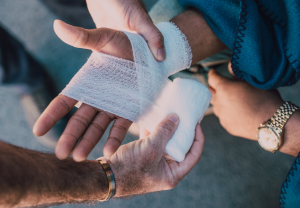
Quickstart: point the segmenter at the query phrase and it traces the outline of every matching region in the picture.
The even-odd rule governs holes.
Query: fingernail
[[[177,123],[179,121],[179,117],[176,115],[178,114],[172,113],[168,116],[168,120],[172,121],[173,123]]]
[[[157,54],[159,60],[161,61],[165,60],[166,56],[166,52],[164,48],[162,49],[158,49]]]

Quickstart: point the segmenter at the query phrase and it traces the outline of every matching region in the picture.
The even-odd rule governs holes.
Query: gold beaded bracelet
[[[102,202],[107,201],[113,197],[115,193],[116,187],[116,185],[114,175],[110,167],[109,163],[105,162],[107,161],[98,160],[99,163],[103,168],[107,176],[108,181],[109,185],[109,190],[108,195],[104,198],[106,199],[100,200],[98,200]]]

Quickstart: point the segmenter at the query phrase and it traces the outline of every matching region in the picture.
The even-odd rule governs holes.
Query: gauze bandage
[[[77,73],[66,87],[61,94],[95,107],[132,121],[152,132],[159,122],[170,113],[174,112],[179,116],[180,122],[176,132],[167,144],[165,152],[177,161],[183,161],[193,142],[194,138],[196,123],[201,121],[211,99],[211,94],[207,88],[197,81],[177,78],[172,83],[167,77],[177,72],[190,66],[192,57],[191,50],[186,37],[173,23],[167,22],[157,24],[158,29],[163,33],[166,52],[167,57],[165,61],[159,62],[155,60],[146,42],[142,36],[128,32],[124,32],[128,37],[131,43],[134,57],[134,62],[118,58],[105,54],[97,52],[93,52],[91,56],[84,66]]]

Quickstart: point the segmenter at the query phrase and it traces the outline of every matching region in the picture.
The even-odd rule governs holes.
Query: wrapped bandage
[[[174,112],[179,116],[180,122],[176,132],[166,145],[166,153],[179,162],[183,161],[193,142],[196,123],[200,122],[210,102],[211,94],[207,88],[197,81],[177,78],[172,82],[167,78],[171,75],[190,66],[192,57],[191,50],[184,34],[173,24],[169,22],[164,22],[157,25],[158,29],[163,33],[167,57],[165,61],[159,62],[155,60],[146,42],[141,35],[125,32],[131,42],[134,58],[134,62],[118,58],[105,54],[97,52],[93,52],[91,56],[84,66],[77,73],[66,87],[61,94],[95,107],[132,121],[151,132],[164,117],[170,113]]]

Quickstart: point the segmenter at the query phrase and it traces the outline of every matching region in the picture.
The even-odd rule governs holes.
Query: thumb
[[[97,43],[97,37],[95,33],[98,33],[98,40],[100,36],[101,38],[101,33],[103,33],[102,29],[97,31],[95,30],[87,30],[83,28],[77,27],[67,24],[62,21],[58,20],[55,20],[54,23],[53,27],[56,34],[62,41],[74,47],[87,49],[94,50],[99,47],[96,47]]]
[[[134,30],[141,35],[142,35],[147,42],[150,49],[154,57],[157,61],[164,61],[166,58],[166,53],[164,43],[164,38],[162,34],[154,24],[148,14],[142,10],[139,11],[143,13],[139,16],[140,20],[136,22],[132,28]]]
[[[130,41],[124,33],[119,31],[107,28],[90,29],[86,29],[69,25],[59,20],[54,20],[54,30],[58,37],[64,42],[74,47],[92,50],[105,53],[120,58],[133,61],[133,57],[131,45]]]
[[[215,69],[211,69],[208,74],[208,83],[211,88],[215,89],[219,88],[222,84],[230,80],[230,79],[227,78],[218,73]]]
[[[179,123],[179,118],[175,113],[171,113],[158,124],[154,131],[150,134],[149,139],[152,140],[152,143],[157,144],[164,149],[166,145],[169,140],[173,135],[177,128]]]

